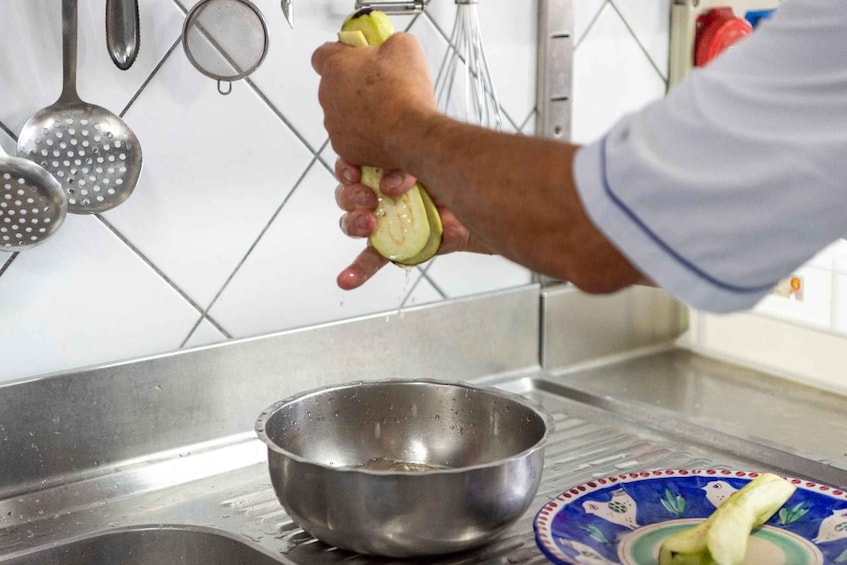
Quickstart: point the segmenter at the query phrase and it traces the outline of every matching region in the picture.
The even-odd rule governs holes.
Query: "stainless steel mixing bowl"
[[[260,415],[255,427],[260,438],[267,444],[271,479],[280,503],[301,528],[326,543],[363,554],[403,557],[450,553],[487,543],[515,522],[527,509],[539,486],[543,463],[543,448],[552,430],[552,421],[545,411],[523,397],[492,388],[429,380],[386,380],[352,383],[310,391],[276,403]]]

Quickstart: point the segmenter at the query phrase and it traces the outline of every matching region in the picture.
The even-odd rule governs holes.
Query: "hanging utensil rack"
[[[538,29],[537,106],[539,117],[536,128],[538,135],[568,142],[571,136],[573,56],[573,0],[539,0],[538,15]]]

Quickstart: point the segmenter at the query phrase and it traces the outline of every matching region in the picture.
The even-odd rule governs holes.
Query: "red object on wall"
[[[752,33],[753,29],[751,25],[745,18],[735,16],[731,7],[723,7],[713,9],[699,16],[697,20],[697,29],[695,39],[694,65],[700,67],[707,64],[724,51]]]

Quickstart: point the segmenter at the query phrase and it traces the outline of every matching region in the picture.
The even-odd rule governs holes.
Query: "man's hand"
[[[341,184],[337,187],[335,195],[338,206],[346,211],[340,220],[340,228],[347,236],[363,238],[369,237],[376,227],[376,219],[373,212],[377,205],[377,197],[373,191],[360,183],[360,168],[340,158],[335,164],[335,173]],[[472,235],[449,210],[435,202],[442,220],[443,228],[442,244],[439,250],[439,254],[461,251],[484,253],[490,253],[489,248]],[[351,290],[362,285],[385,265],[389,262],[369,245],[352,263],[340,273],[337,279],[338,286],[345,290]],[[416,182],[415,177],[397,169],[384,174],[379,188],[386,196],[397,197],[409,190]]]
[[[324,124],[336,153],[352,162],[389,169],[402,167],[397,153],[399,141],[395,142],[394,133],[419,116],[438,113],[428,63],[417,39],[406,33],[396,33],[379,47],[350,47],[337,42],[327,43],[316,50],[312,57],[313,68],[321,77],[318,96],[325,115]]]

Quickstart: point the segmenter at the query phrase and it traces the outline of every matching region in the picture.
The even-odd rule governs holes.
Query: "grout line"
[[[643,53],[651,65],[657,73],[663,80],[667,81],[667,77],[665,75],[659,68],[643,44],[642,44],[637,35],[621,12],[617,7],[614,0],[609,0],[609,3],[617,14]]]
[[[173,2],[186,16],[188,12],[188,9],[184,6],[182,4],[179,0],[173,0]]]
[[[9,128],[2,122],[0,122],[0,129],[1,129],[15,141],[17,142],[18,136]]]
[[[423,277],[429,282],[440,296],[445,300],[450,300],[449,294],[430,276],[428,271],[423,273]]]
[[[430,22],[447,43],[449,46],[450,44],[449,37],[440,26],[435,19],[431,16],[426,9],[423,13]]]
[[[425,268],[421,268],[420,266],[414,267],[420,272],[420,276],[415,281],[404,297],[399,307],[401,309],[407,306],[412,295],[420,284],[422,280],[428,281],[435,289],[442,299],[446,299],[447,297],[432,281],[426,274],[428,270],[435,260],[434,258],[433,260],[429,261]]]
[[[205,316],[201,314],[201,315],[189,331],[185,338],[183,339],[178,348],[179,349],[183,349],[187,343],[199,327],[199,326],[205,318]]]
[[[107,220],[99,213],[94,215],[119,239],[129,248],[157,274],[188,303],[196,310],[205,316],[204,310],[160,269],[131,242],[122,234]],[[210,322],[230,339],[231,337],[216,321],[209,319]]]
[[[412,27],[423,14],[426,11],[424,11],[414,14],[409,23],[404,29],[404,32],[409,32],[409,31]]]
[[[423,278],[422,274],[418,276],[407,293],[403,297],[398,308],[399,309],[406,307],[412,295],[417,287],[420,283]]]
[[[527,134],[524,130],[527,126],[532,118],[537,115],[538,111],[537,107],[534,107],[523,121],[520,126],[519,132],[525,135],[531,135],[529,136],[535,135],[536,132],[534,132]]]
[[[140,95],[148,85],[180,43],[180,38],[177,38],[161,59],[134,94],[119,114],[119,117],[124,118],[127,112],[135,102]]]
[[[11,254],[11,255],[0,268],[0,276],[2,276],[11,265],[14,260],[16,259],[19,254],[19,252],[15,252]]]
[[[324,159],[322,155],[324,150],[330,143],[329,137],[323,143],[316,154],[319,161],[335,179],[335,174],[334,167],[327,163]]]
[[[243,80],[252,88],[255,93],[271,110],[284,124],[299,141],[312,153],[317,157],[318,153],[299,131],[284,115],[276,106],[249,77],[245,77]]]
[[[295,184],[271,216],[256,238],[210,302],[205,311],[201,310],[204,316],[211,321],[212,320],[208,313],[212,308],[238,272],[255,249],[286,204],[297,190],[318,160],[317,156],[313,156],[312,160]],[[232,338],[227,333],[227,338]]]
[[[595,25],[606,6],[609,2],[605,0],[601,6],[597,11],[588,25],[583,32],[579,39],[574,42],[574,50],[576,50],[586,37]]]
[[[520,132],[519,128],[516,121],[511,117],[504,107],[500,103],[500,111],[502,115],[516,131]],[[502,132],[506,130],[501,129]]]
[[[205,319],[207,321],[216,329],[228,340],[233,339],[233,335],[228,331],[216,320],[208,314],[208,311],[205,311],[201,319]],[[195,326],[199,327],[200,320]]]

